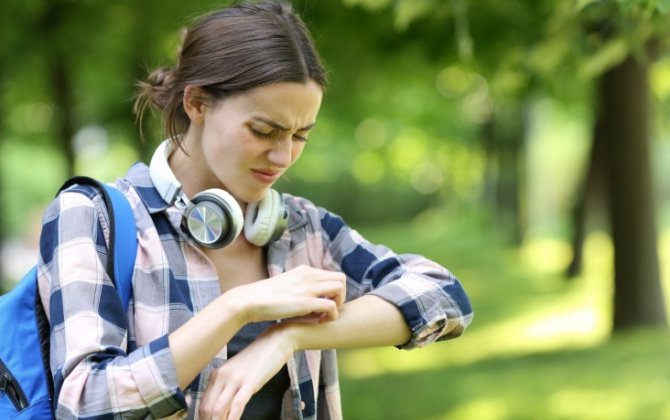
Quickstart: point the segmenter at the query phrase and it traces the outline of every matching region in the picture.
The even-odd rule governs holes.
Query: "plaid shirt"
[[[106,271],[109,220],[99,193],[87,187],[76,186],[58,196],[46,212],[43,220],[38,278],[41,297],[51,324],[51,366],[54,378],[58,418],[116,417],[159,418],[173,415],[195,417],[211,371],[226,361],[225,347],[184,392],[179,388],[173,360],[168,343],[168,335],[221,294],[216,269],[181,230],[181,213],[175,206],[169,207],[154,188],[146,164],[137,164],[116,185],[127,197],[133,210],[138,232],[138,247],[133,277],[133,294],[128,312],[124,313],[121,302]],[[473,318],[470,303],[458,280],[443,267],[418,255],[398,255],[385,247],[371,244],[344,223],[342,219],[302,198],[285,195],[290,212],[289,228],[279,240],[267,248],[267,268],[271,277],[303,264],[347,274],[347,301],[367,293],[374,294],[397,306],[412,331],[412,339],[400,348],[410,349],[460,335]],[[287,364],[291,384],[283,399],[283,419],[338,419],[342,417],[335,350],[297,352]]]

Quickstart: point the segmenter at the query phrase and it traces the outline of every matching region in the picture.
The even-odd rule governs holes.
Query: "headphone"
[[[161,197],[170,205],[174,204],[183,211],[183,224],[188,235],[198,244],[207,248],[222,248],[238,237],[244,226],[244,234],[247,240],[257,246],[264,246],[280,238],[288,226],[288,211],[281,194],[270,188],[267,195],[258,203],[248,203],[245,217],[235,198],[224,190],[215,188],[202,191],[189,200],[182,190],[182,186],[173,173],[168,163],[168,159],[171,151],[169,139],[162,142],[155,151],[150,163],[150,177]]]

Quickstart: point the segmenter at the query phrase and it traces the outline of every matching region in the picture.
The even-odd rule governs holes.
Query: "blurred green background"
[[[670,42],[670,0],[476,0],[295,0],[294,5],[310,27],[332,80],[306,151],[277,189],[305,196],[339,214],[371,241],[384,243],[401,252],[422,253],[448,267],[463,281],[477,314],[462,338],[406,353],[392,348],[340,351],[343,402],[346,419],[670,419],[670,342],[666,317],[670,274]],[[162,135],[158,122],[148,123],[142,143],[131,111],[135,82],[156,66],[173,65],[180,29],[199,14],[228,3],[220,1],[134,0],[4,0],[0,6],[0,288],[7,290],[35,260],[40,215],[63,180],[74,173],[110,180],[123,175],[132,162],[148,159]]]

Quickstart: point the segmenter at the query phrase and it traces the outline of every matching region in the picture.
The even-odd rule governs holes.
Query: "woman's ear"
[[[184,91],[183,100],[183,106],[185,111],[192,123],[201,124],[204,120],[204,114],[206,110],[208,96],[201,87],[191,85],[187,85]]]

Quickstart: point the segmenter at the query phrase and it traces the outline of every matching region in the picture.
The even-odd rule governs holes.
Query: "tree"
[[[574,258],[570,271],[575,272],[580,266],[584,225],[592,194],[598,187],[599,173],[607,173],[604,189],[608,192],[608,209],[615,252],[615,288],[613,323],[615,332],[628,327],[666,325],[660,282],[655,219],[655,205],[649,155],[648,67],[649,59],[646,48],[650,41],[666,34],[670,2],[663,0],[588,0],[574,4],[556,1],[516,2],[497,5],[480,2],[471,5],[471,12],[464,18],[464,2],[458,1],[449,3],[431,2],[346,0],[370,7],[393,7],[403,28],[413,21],[436,19],[468,20],[469,24],[456,24],[457,46],[466,45],[464,58],[470,65],[476,63],[488,80],[494,80],[497,69],[512,63],[510,69],[523,74],[526,80],[533,81],[512,93],[502,93],[522,101],[530,94],[561,95],[588,101],[583,93],[565,92],[571,85],[596,86],[592,102],[597,103],[592,151],[580,199],[575,207]],[[485,131],[487,139],[486,150],[499,150],[494,156],[502,163],[516,160],[512,141],[505,147],[494,147],[500,140],[494,129],[501,124],[493,119]],[[514,60],[519,48],[529,51],[524,60]],[[523,17],[533,19],[533,24],[522,28],[518,23]],[[514,183],[502,182],[510,188],[504,195],[515,195]],[[493,37],[481,27],[495,28]],[[508,118],[503,113],[493,118]]]
[[[611,217],[614,246],[615,286],[613,323],[615,331],[632,327],[666,325],[666,317],[660,281],[655,213],[650,161],[649,132],[649,104],[648,63],[644,58],[628,56],[623,62],[606,71],[601,77],[599,89],[601,112],[605,121],[604,126],[607,140],[606,156]]]
[[[664,35],[667,7],[664,1],[643,2],[594,2],[581,11],[586,37],[590,42],[585,51],[596,48],[600,51],[590,63],[596,63],[596,115],[591,159],[583,189],[592,189],[600,172],[605,175],[604,190],[607,198],[614,249],[614,284],[613,329],[617,331],[633,327],[667,325],[659,268],[654,190],[650,157],[650,101],[648,73],[658,46],[656,39]],[[575,254],[577,260],[581,252],[580,237],[575,242]],[[583,218],[576,227],[577,232],[583,228]],[[589,197],[584,196],[585,208]]]

